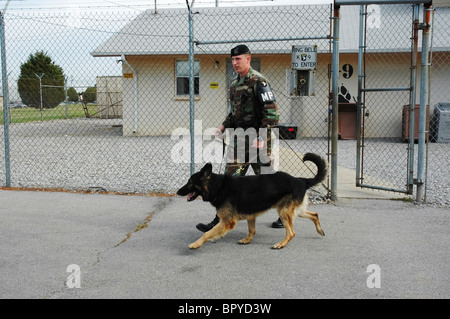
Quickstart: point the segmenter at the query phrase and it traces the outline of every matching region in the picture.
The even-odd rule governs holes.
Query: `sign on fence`
[[[317,45],[293,45],[292,48],[292,57],[291,55],[292,68],[298,70],[314,70],[317,66]]]

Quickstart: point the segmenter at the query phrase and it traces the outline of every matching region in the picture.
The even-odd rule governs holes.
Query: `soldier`
[[[244,176],[251,164],[255,174],[260,174],[262,169],[267,173],[273,172],[272,162],[270,158],[271,152],[271,137],[270,128],[277,125],[279,120],[279,114],[275,97],[268,82],[262,74],[252,69],[250,65],[251,59],[251,53],[247,45],[239,45],[231,50],[232,65],[238,75],[230,84],[230,99],[231,107],[230,112],[223,123],[217,129],[215,135],[221,139],[226,129],[233,129],[235,133],[227,148],[225,174],[237,176]],[[208,224],[199,223],[196,227],[203,232],[209,231],[220,221],[217,215],[212,222]],[[277,228],[283,227],[280,218],[271,226]],[[245,139],[248,135],[252,140],[248,139],[243,143],[239,143],[238,139],[243,137]],[[256,134],[248,134],[250,128],[250,133],[254,132]]]

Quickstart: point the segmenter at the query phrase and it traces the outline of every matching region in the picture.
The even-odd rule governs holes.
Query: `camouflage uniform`
[[[230,143],[226,157],[227,161],[224,174],[244,176],[247,171],[250,164],[256,174],[260,174],[262,166],[271,166],[271,161],[260,161],[259,152],[266,152],[269,157],[271,154],[271,139],[270,128],[278,124],[279,118],[279,114],[275,98],[265,77],[260,73],[250,68],[248,74],[242,78],[238,77],[231,82],[230,89],[230,97],[231,109],[223,124],[226,129],[234,129],[241,128],[245,130],[249,128],[254,128],[258,133],[260,128],[267,129],[267,136],[264,136],[264,148],[257,150],[258,158],[249,158],[249,147],[252,146],[253,140],[247,140],[245,144],[245,150],[240,150],[237,148],[236,135]],[[240,151],[245,153],[245,163],[239,163],[237,156]]]

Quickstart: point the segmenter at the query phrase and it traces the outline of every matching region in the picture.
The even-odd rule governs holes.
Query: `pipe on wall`
[[[133,134],[136,134],[138,129],[138,111],[137,107],[138,97],[138,79],[137,72],[130,64],[126,59],[124,54],[123,56],[122,54],[121,61],[124,63],[130,68],[133,74],[134,86],[134,121]]]

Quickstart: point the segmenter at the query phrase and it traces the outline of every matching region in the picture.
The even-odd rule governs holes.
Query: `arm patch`
[[[276,102],[276,100],[274,95],[267,81],[263,79],[257,81],[257,95],[261,104],[263,104]]]

